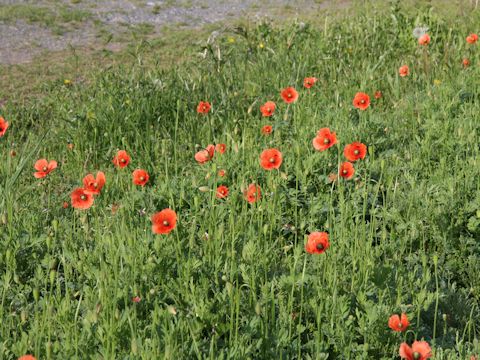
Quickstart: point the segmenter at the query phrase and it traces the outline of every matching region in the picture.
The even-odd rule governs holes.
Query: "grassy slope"
[[[319,29],[294,25],[276,29],[266,24],[235,35],[233,44],[221,35],[205,59],[170,70],[114,65],[95,75],[92,81],[65,86],[58,82],[45,84],[42,97],[3,110],[12,126],[0,143],[4,160],[0,165],[2,306],[0,310],[0,357],[11,358],[30,351],[40,358],[260,358],[383,358],[395,358],[403,336],[393,333],[385,326],[390,313],[406,311],[413,324],[405,339],[423,338],[435,344],[436,358],[457,359],[478,352],[480,282],[478,149],[479,67],[478,47],[467,47],[465,37],[479,22],[478,11],[448,21],[424,7],[411,17],[394,10],[386,16],[368,8],[354,20],[331,23]],[[80,186],[83,175],[101,169],[107,174],[107,185],[93,208],[85,212],[61,208],[73,188]],[[327,177],[342,159],[343,146],[358,139],[370,146],[366,160],[356,164],[356,181],[329,183]],[[170,236],[151,235],[149,215],[168,206],[179,213],[179,226]],[[317,230],[330,232],[331,248],[321,256],[308,256],[303,249],[306,233]],[[321,79],[311,91],[301,90],[298,104],[288,107],[281,103],[278,91],[289,84],[301,89],[302,77],[311,75]],[[280,172],[265,173],[258,165],[258,154],[267,147],[279,147],[285,159]],[[324,153],[315,152],[310,143],[318,129],[326,126],[336,130],[340,145]],[[192,157],[198,146],[226,142],[229,151],[203,167],[196,164]],[[385,97],[360,114],[350,103],[356,91],[372,92],[382,90]],[[59,160],[60,167],[43,181],[33,179],[33,162],[40,157]],[[416,22],[428,24],[433,41],[427,52],[417,46],[410,33]],[[253,180],[262,186],[263,200],[251,207],[242,198],[240,190]],[[151,185],[142,190],[132,186],[130,171],[140,166],[152,173]],[[114,170],[111,160],[117,149],[126,149],[133,157],[128,170]],[[229,186],[231,194],[225,202],[215,199],[213,192],[199,192],[201,185],[214,189],[220,182]],[[266,100],[276,100],[279,109],[272,119],[262,119],[257,108]],[[214,110],[205,118],[194,112],[199,100],[211,100]],[[397,76],[398,66],[409,63],[413,75],[403,80]],[[258,129],[268,122],[275,125],[274,135],[265,139]],[[468,55],[473,65],[465,71],[461,66],[461,58]],[[220,167],[228,171],[225,180],[214,176]],[[137,305],[130,299],[137,295],[143,300]],[[76,145],[72,151],[66,147],[70,140]],[[18,156],[8,156],[13,145]]]

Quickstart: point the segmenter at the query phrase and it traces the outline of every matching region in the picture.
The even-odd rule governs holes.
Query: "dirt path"
[[[112,48],[122,47],[122,35],[129,31],[137,31],[153,35],[158,34],[166,25],[182,28],[199,28],[208,24],[237,19],[241,17],[272,16],[276,18],[289,17],[306,12],[311,13],[331,7],[344,2],[331,0],[302,0],[293,2],[288,0],[154,0],[59,0],[55,2],[48,0],[0,0],[0,64],[17,64],[29,62],[42,53],[102,44],[108,39]]]

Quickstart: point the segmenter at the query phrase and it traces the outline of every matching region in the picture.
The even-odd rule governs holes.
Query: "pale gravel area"
[[[0,0],[0,6],[16,4],[28,4],[47,7],[53,10],[60,5],[89,11],[92,15],[88,20],[81,24],[77,24],[73,27],[66,26],[69,30],[60,35],[55,34],[48,28],[37,23],[28,23],[21,19],[7,22],[0,22],[0,64],[15,64],[29,62],[41,53],[64,50],[70,47],[77,48],[100,45],[101,41],[99,37],[99,29],[114,34],[139,25],[149,24],[153,26],[153,34],[158,33],[165,25],[187,28],[198,28],[208,24],[233,20],[242,17],[251,18],[269,16],[281,19],[283,11],[288,12],[288,16],[297,13],[312,13],[325,9],[344,5],[345,1],[335,0],[301,0],[297,1],[287,0],[158,0],[82,0],[78,2],[66,0]],[[119,48],[121,44],[112,44],[113,47]]]

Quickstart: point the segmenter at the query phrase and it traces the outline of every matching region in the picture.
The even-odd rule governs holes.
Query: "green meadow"
[[[0,359],[17,359],[27,353],[45,359],[399,359],[399,344],[427,341],[434,359],[476,359],[480,351],[480,43],[468,44],[467,35],[480,32],[480,11],[469,1],[462,12],[440,10],[427,1],[413,10],[393,1],[380,10],[365,5],[349,16],[327,17],[279,24],[263,21],[227,27],[191,47],[189,58],[167,67],[155,65],[162,56],[161,47],[152,49],[147,64],[139,53],[131,62],[113,62],[90,70],[86,78],[48,78],[35,88],[35,96],[10,96],[0,110],[9,126],[0,143]],[[71,191],[82,186],[83,177],[103,171],[107,181],[89,209],[72,208]],[[346,144],[359,141],[367,146],[366,158],[354,162],[355,173],[350,180],[338,175]],[[176,226],[169,234],[153,234],[151,216],[168,207],[178,215]],[[305,246],[311,232],[328,232],[329,246],[321,255],[307,252]],[[335,131],[338,143],[324,151],[316,151],[311,142],[322,127]],[[268,171],[260,166],[259,154],[270,148],[278,149],[284,158],[279,168]],[[200,165],[194,155],[211,144],[226,144],[226,151]],[[44,178],[34,178],[34,164],[38,159],[56,160],[59,166]],[[388,327],[390,315],[405,313],[410,321],[407,331],[397,332]],[[143,168],[151,176],[145,187],[132,184],[132,171]],[[261,187],[261,199],[249,204],[243,192],[252,183]],[[367,110],[356,109],[351,102],[358,91],[371,96]],[[118,150],[125,150],[131,158],[127,167],[119,168],[111,162]],[[298,101],[287,105],[279,93],[289,85],[298,91]],[[431,42],[420,46],[413,29],[426,26]],[[277,103],[273,116],[263,117],[259,107],[269,100]],[[199,101],[209,101],[212,109],[206,114],[196,113]],[[228,196],[219,200],[215,191],[220,184],[229,188]],[[303,86],[305,76],[319,79],[309,90]],[[411,73],[403,78],[398,68],[407,64]],[[272,134],[261,134],[263,125],[272,125]]]

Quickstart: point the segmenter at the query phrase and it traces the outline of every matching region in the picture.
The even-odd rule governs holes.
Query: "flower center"
[[[93,186],[96,190],[98,187],[98,183],[94,182],[96,183],[93,183]]]
[[[402,329],[401,328],[403,327],[402,324],[403,323],[398,323],[398,328]]]
[[[43,172],[46,172],[48,169],[47,165],[46,167],[45,165],[42,169]]]
[[[360,101],[361,104],[365,104],[365,100],[363,99],[361,100]]]
[[[143,177],[142,175],[140,178],[140,181],[144,181],[145,179],[144,175]]]
[[[164,220],[163,223],[164,226],[169,226],[169,222],[166,220]]]
[[[289,92],[287,95],[288,98],[291,98],[292,96],[291,92],[290,94]]]
[[[126,163],[126,159],[123,158],[119,161],[122,163]]]
[[[80,197],[81,200],[84,201],[86,200],[86,196],[82,194]]]
[[[414,352],[413,354],[413,358],[416,360],[420,359],[421,358],[421,354],[418,352]]]
[[[273,157],[269,159],[269,161],[270,163],[274,163],[275,162],[275,158]]]
[[[318,243],[316,246],[316,249],[320,251],[324,249],[324,245],[322,243]]]
[[[329,144],[330,143],[330,139],[326,138],[325,138],[323,142],[325,143],[323,144]]]
[[[342,172],[345,176],[348,172],[345,168]]]
[[[355,155],[358,155],[359,154],[359,150],[357,149],[355,149],[354,152]]]

